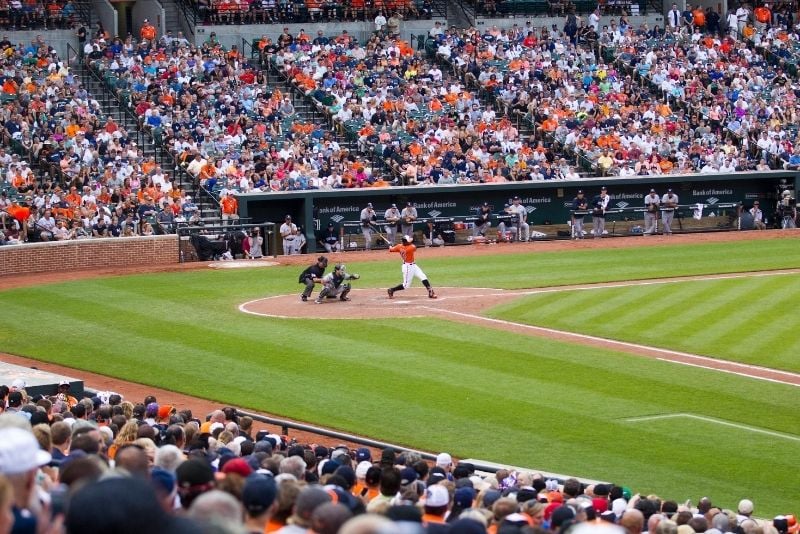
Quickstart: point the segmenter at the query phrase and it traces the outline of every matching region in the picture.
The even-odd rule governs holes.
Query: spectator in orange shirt
[[[234,196],[232,191],[228,191],[221,201],[221,208],[223,223],[223,225],[231,224],[235,221],[239,219],[238,210],[238,201]]]
[[[156,28],[150,23],[148,19],[144,19],[143,24],[140,30],[140,35],[142,40],[148,41],[152,44],[156,44],[154,42],[156,38]]]

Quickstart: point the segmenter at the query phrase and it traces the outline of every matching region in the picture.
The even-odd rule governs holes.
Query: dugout
[[[569,181],[520,182],[438,186],[423,186],[278,192],[256,192],[239,195],[240,215],[257,224],[268,222],[280,224],[288,213],[306,232],[309,253],[316,250],[316,231],[332,222],[346,233],[346,250],[358,249],[363,246],[357,222],[361,211],[368,202],[374,205],[379,223],[386,209],[393,203],[402,209],[406,202],[414,203],[420,220],[414,227],[415,232],[423,232],[426,219],[467,221],[484,202],[488,202],[496,215],[515,196],[519,196],[528,211],[528,222],[539,239],[568,239],[571,202],[580,188],[589,200],[599,193],[601,187],[606,186],[611,197],[610,208],[615,211],[607,219],[606,228],[610,236],[635,235],[643,223],[643,199],[652,187],[662,196],[669,187],[679,196],[680,206],[672,229],[677,232],[739,230],[739,204],[748,209],[758,199],[769,222],[774,218],[773,210],[782,187],[796,190],[800,185],[800,173],[793,171],[767,171],[755,173],[674,175],[625,178],[597,178]],[[701,216],[697,219],[695,209],[699,207]]]

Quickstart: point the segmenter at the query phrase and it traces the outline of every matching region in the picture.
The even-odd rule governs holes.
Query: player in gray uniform
[[[644,215],[645,227],[644,234],[647,235],[653,234],[657,232],[657,225],[660,201],[660,197],[656,193],[655,189],[651,189],[649,195],[644,197],[645,214]]]
[[[527,210],[522,206],[520,197],[516,196],[512,198],[512,203],[505,211],[509,214],[515,217],[509,221],[508,225],[511,229],[512,233],[512,239],[520,241],[529,241],[530,229],[527,220]],[[498,231],[500,235],[504,235],[506,230],[506,225],[505,221],[501,221],[498,225]]]
[[[416,209],[411,202],[408,202],[405,208],[401,212],[401,226],[402,234],[410,236],[413,238],[413,222],[417,220],[418,215]]]
[[[584,235],[584,221],[585,213],[577,214],[574,212],[585,212],[588,208],[588,201],[584,196],[584,192],[579,189],[576,196],[573,200],[571,209],[572,211],[572,239],[583,239]]]
[[[672,234],[671,224],[672,224],[674,217],[674,213],[679,203],[679,199],[677,195],[673,193],[672,189],[668,189],[666,194],[662,196],[661,203],[663,234],[668,235]]]
[[[390,208],[385,211],[384,218],[386,221],[386,228],[387,238],[391,247],[395,244],[398,229],[396,229],[401,218],[401,213],[396,204],[392,204]]]
[[[359,279],[361,275],[346,273],[346,269],[344,264],[337,264],[334,268],[333,272],[326,274],[322,279],[323,288],[314,303],[320,304],[324,302],[326,298],[337,297],[342,301],[350,301],[348,295],[351,289],[351,285],[345,282],[352,279]]]
[[[608,196],[606,187],[603,186],[599,195],[594,198],[592,203],[593,205],[592,217],[594,238],[601,238],[605,230],[605,219],[606,213],[610,200],[610,196]]]
[[[296,225],[292,223],[291,215],[286,215],[284,223],[280,226],[279,231],[282,237],[283,243],[282,242],[284,255],[288,255],[299,254],[300,252],[298,233],[298,229]]]
[[[362,227],[362,234],[364,238],[366,251],[371,249],[373,228],[376,217],[375,212],[371,203],[368,203],[364,209],[360,212],[360,219]]]

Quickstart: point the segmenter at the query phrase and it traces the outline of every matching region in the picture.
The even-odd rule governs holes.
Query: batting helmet
[[[404,235],[402,238],[403,241],[407,243],[411,243],[413,240],[412,236]]]

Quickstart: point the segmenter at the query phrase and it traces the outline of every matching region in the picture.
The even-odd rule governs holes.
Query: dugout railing
[[[519,241],[520,235],[514,232],[513,216],[503,213],[493,213],[490,219],[490,226],[482,236],[476,236],[474,230],[477,214],[447,217],[421,217],[412,223],[415,244],[429,244],[432,224],[435,235],[440,235],[445,246]],[[672,233],[685,233],[740,230],[742,203],[718,203],[713,205],[700,204],[680,205],[676,207],[672,224]],[[605,212],[605,231],[602,237],[616,237],[644,235],[644,215],[647,210],[643,207],[612,208]],[[565,207],[563,221],[537,221],[529,217],[530,241],[542,241],[575,238],[572,228],[573,211]],[[353,251],[366,249],[361,220],[347,220],[340,223],[340,235],[343,251]],[[388,237],[387,230],[389,223],[379,218],[372,225],[372,249],[389,248],[378,234]],[[579,212],[583,216],[586,236],[593,237],[592,211]],[[498,230],[502,221],[506,230],[502,235]],[[661,216],[658,220],[658,233],[662,233]],[[398,229],[396,243],[400,240],[402,230]],[[768,218],[767,223],[773,222]]]

